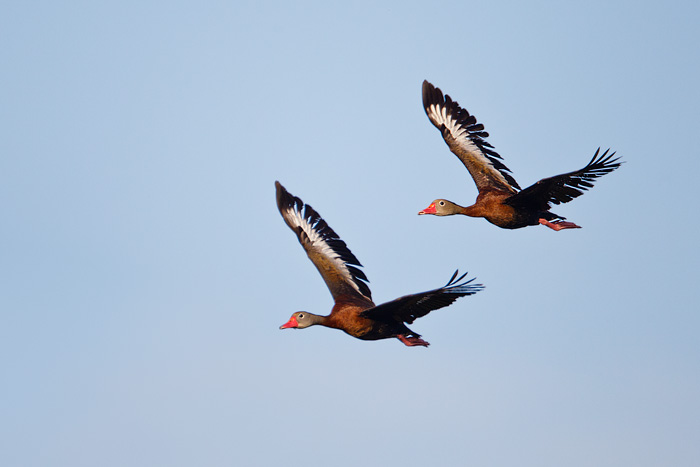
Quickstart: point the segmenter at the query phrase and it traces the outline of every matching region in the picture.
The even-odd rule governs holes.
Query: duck
[[[483,289],[483,285],[473,283],[475,277],[465,281],[466,274],[459,275],[458,269],[445,286],[424,292],[404,296],[376,306],[373,301],[367,277],[361,268],[361,264],[345,243],[317,212],[309,205],[287,191],[280,183],[275,181],[277,207],[285,222],[294,233],[311,261],[320,273],[334,300],[334,304],[329,315],[319,315],[304,311],[294,312],[289,319],[280,329],[302,329],[317,325],[340,330],[355,338],[368,341],[395,338],[407,346],[429,346],[428,342],[421,339],[421,335],[409,329],[406,325],[434,310],[449,306],[460,297],[472,295]]]
[[[599,148],[586,166],[578,170],[543,179],[522,190],[504,163],[501,157],[486,140],[489,135],[475,117],[426,79],[422,86],[423,107],[431,123],[439,129],[450,150],[460,159],[471,175],[479,192],[474,205],[464,207],[445,199],[436,199],[417,214],[442,216],[459,215],[484,218],[492,224],[505,229],[516,229],[539,224],[556,231],[581,227],[550,211],[551,206],[569,202],[593,186],[594,180],[619,168],[622,162],[609,149],[601,154]]]

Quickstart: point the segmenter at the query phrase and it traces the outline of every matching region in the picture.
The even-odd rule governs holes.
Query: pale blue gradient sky
[[[379,465],[584,466],[695,466],[700,455],[700,366],[696,176],[698,169],[700,7],[694,2],[357,2],[84,2],[19,2],[0,6],[0,199],[2,203],[0,290],[0,462],[3,466]],[[473,182],[422,111],[420,89],[423,78],[442,88],[485,123],[492,142],[521,185],[584,166],[598,146],[615,148],[627,163],[582,197],[555,210],[584,229],[556,233],[541,226],[506,232],[479,219],[419,217],[415,214],[437,196],[468,204],[477,196]],[[275,179],[318,210],[364,264],[377,303],[442,285],[457,267],[478,277],[487,289],[417,321],[412,327],[433,344],[429,349],[405,347],[395,340],[365,343],[329,329],[278,331],[293,311],[329,312],[331,296],[277,211],[274,200]]]

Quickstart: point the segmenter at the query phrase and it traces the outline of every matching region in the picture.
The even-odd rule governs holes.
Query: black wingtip
[[[593,171],[595,178],[611,172],[620,167],[625,161],[622,161],[620,156],[614,157],[616,155],[616,151],[610,152],[611,148],[606,149],[602,154],[600,154],[601,148],[599,147],[588,164],[581,170],[586,170]]]
[[[288,193],[286,189],[281,184],[279,181],[275,181],[276,195],[277,202],[278,206],[280,205],[280,201],[284,193]]]
[[[443,288],[444,290],[462,295],[472,295],[485,288],[485,286],[481,284],[472,284],[476,277],[463,281],[463,279],[468,275],[468,271],[457,278],[459,274],[459,270],[457,269],[451,278]]]
[[[444,287],[446,288],[458,283],[468,274],[468,272],[463,274],[458,278],[457,277],[459,273],[459,272],[458,268],[453,274],[451,278]]]
[[[278,207],[280,211],[284,208],[292,207],[298,199],[298,204],[303,204],[300,199],[296,198],[292,195],[286,189],[279,181],[275,181],[276,193],[276,199]]]
[[[424,80],[422,87],[422,98],[424,110],[428,113],[428,108],[432,105],[445,105],[445,97],[440,89],[436,87],[426,80]]]
[[[276,194],[278,198],[283,194],[289,194],[289,193],[286,189],[279,181],[275,181]]]

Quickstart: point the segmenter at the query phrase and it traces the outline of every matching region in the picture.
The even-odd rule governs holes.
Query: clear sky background
[[[700,7],[697,2],[309,2],[44,2],[5,2],[0,9],[0,244],[0,464],[4,466],[216,466],[327,465],[633,466],[696,466],[700,455],[699,229],[696,178],[699,168]],[[416,216],[436,197],[470,205],[477,193],[471,178],[423,113],[420,86],[425,78],[443,89],[485,124],[493,144],[521,185],[584,166],[599,146],[616,150],[626,163],[581,197],[554,210],[584,228],[558,232],[541,227],[504,231],[479,218]],[[443,285],[457,267],[477,278],[487,289],[417,321],[412,328],[432,344],[430,348],[407,348],[395,339],[367,343],[330,329],[278,330],[294,310],[329,313],[332,302],[325,285],[275,208],[274,180],[318,210],[364,264],[377,303]]]

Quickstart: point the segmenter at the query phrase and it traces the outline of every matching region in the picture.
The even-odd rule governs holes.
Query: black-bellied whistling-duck
[[[609,149],[599,156],[600,147],[586,166],[579,170],[543,179],[522,191],[490,143],[483,139],[489,136],[482,125],[455,101],[425,80],[422,89],[423,106],[430,120],[440,131],[449,148],[465,165],[475,182],[479,192],[476,202],[471,206],[463,207],[444,199],[437,199],[419,213],[443,216],[458,214],[474,217],[483,217],[489,222],[502,228],[515,229],[531,225],[542,224],[556,231],[564,229],[581,227],[571,222],[566,222],[563,217],[549,211],[551,204],[566,203],[579,196],[586,190],[592,187],[595,179],[620,167],[619,157],[613,160],[614,152],[608,155]]]
[[[428,342],[422,340],[420,335],[410,330],[406,325],[434,310],[450,305],[459,297],[474,294],[484,287],[480,284],[470,284],[474,279],[462,282],[466,274],[459,276],[457,271],[444,287],[421,293],[405,296],[377,306],[372,301],[367,277],[359,268],[361,264],[347,246],[313,208],[288,192],[280,183],[276,182],[276,197],[279,210],[287,225],[294,231],[307,254],[322,276],[335,302],[329,316],[320,316],[304,311],[295,312],[279,329],[296,328],[300,329],[315,325],[339,329],[354,337],[364,340],[376,340],[388,338],[397,338],[407,346],[429,346]]]

